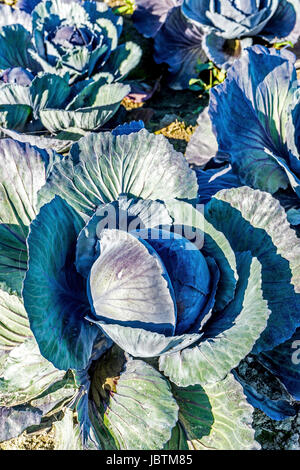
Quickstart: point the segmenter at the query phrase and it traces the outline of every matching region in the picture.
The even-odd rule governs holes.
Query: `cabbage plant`
[[[241,385],[231,372],[248,353],[263,354],[291,337],[299,321],[299,241],[287,222],[284,210],[269,193],[247,187],[228,189],[218,192],[205,207],[197,205],[198,186],[195,172],[189,168],[182,154],[175,151],[165,137],[149,134],[139,122],[117,127],[113,132],[91,133],[74,144],[66,157],[8,139],[1,140],[0,205],[0,313],[1,317],[0,396],[0,437],[5,439],[46,418],[56,409],[65,409],[64,419],[57,424],[58,448],[111,449],[258,449],[251,423],[252,407],[247,402]],[[73,425],[72,411],[76,411],[78,421]],[[37,367],[25,367],[32,360]]]
[[[226,80],[219,86],[211,90],[209,107],[199,120],[200,129],[192,140],[188,150],[190,162],[200,165],[204,164],[217,152],[229,161],[237,178],[240,183],[275,194],[280,191],[290,189],[294,191],[296,198],[300,196],[299,178],[300,170],[299,119],[300,121],[299,88],[295,67],[295,55],[286,50],[278,51],[260,46],[255,46],[247,49],[244,57],[238,60],[228,72]],[[201,146],[201,135],[206,128],[206,142],[210,142],[210,148],[206,150]],[[206,153],[203,160],[200,156]]]
[[[0,125],[3,132],[22,141],[61,151],[69,147],[70,143],[89,131],[97,130],[110,120],[118,109],[122,100],[130,92],[130,86],[119,83],[139,62],[141,54],[140,47],[130,41],[118,46],[118,42],[122,29],[122,18],[115,15],[105,4],[87,1],[83,3],[64,0],[52,0],[38,3],[30,14],[22,10],[12,9],[6,5],[0,5],[0,46],[1,50],[0,65],[2,72],[0,79]]]
[[[162,1],[150,0],[136,0],[137,8],[134,14],[133,19],[138,30],[147,37],[154,37],[155,59],[158,63],[166,62],[169,66],[171,87],[177,89],[187,88],[190,80],[197,77],[197,64],[208,60],[213,62],[217,67],[226,70],[242,55],[244,50],[255,42],[262,41],[268,44],[285,41],[296,43],[300,34],[300,25],[299,4],[298,0],[267,0],[255,1],[249,0],[235,1],[169,0]]]
[[[57,74],[68,79],[69,83],[84,79],[103,71],[112,73],[115,80],[121,80],[136,66],[139,61],[141,54],[140,48],[134,43],[130,42],[120,45],[118,43],[123,23],[122,17],[114,15],[112,11],[106,4],[92,1],[80,2],[65,0],[40,1],[30,14],[17,9],[9,13],[6,6],[2,6],[3,16],[0,25],[4,25],[0,30],[0,41],[1,49],[0,68],[19,67],[27,68],[36,73],[40,71]],[[15,19],[16,24],[12,24],[11,17]],[[8,22],[6,27],[5,22],[6,16]],[[28,16],[32,20],[28,24]]]
[[[239,187],[244,184],[273,194],[287,211],[288,221],[295,226],[299,226],[299,177],[300,135],[299,126],[300,118],[299,87],[294,66],[295,57],[291,52],[268,50],[260,45],[247,49],[245,56],[237,61],[229,71],[226,81],[211,91],[209,108],[198,118],[199,126],[187,149],[188,160],[199,167],[204,167],[213,160],[218,161],[218,167],[205,170],[197,169],[200,202],[207,203],[219,189]],[[280,345],[260,356],[260,361],[279,377],[295,400],[300,400],[300,370],[296,352],[300,337],[299,324],[297,320],[293,335]],[[293,349],[295,357],[294,362],[287,359]],[[226,166],[220,166],[223,158]]]
[[[213,2],[206,0],[183,0],[182,10],[184,15],[194,23],[202,27],[206,33],[203,47],[206,52],[212,61],[222,66],[228,61],[226,51],[232,49],[235,55],[239,55],[241,50],[244,46],[244,38],[259,37],[271,44],[277,42],[284,40],[288,40],[295,44],[300,34],[299,11],[299,2],[296,0],[259,0],[255,1],[251,0],[217,0]]]

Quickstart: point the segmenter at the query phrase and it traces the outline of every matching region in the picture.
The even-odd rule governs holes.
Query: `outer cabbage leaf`
[[[3,83],[0,87],[0,93],[1,105],[8,105],[21,104],[31,106],[30,94],[28,86],[22,86],[17,83]]]
[[[300,328],[298,327],[293,336],[287,341],[281,344],[272,350],[262,353],[259,357],[263,364],[273,373],[278,377],[295,400],[300,400]]]
[[[183,0],[135,0],[136,9],[133,14],[133,20],[136,27],[140,33],[147,37],[154,37],[159,30],[165,22],[168,15],[173,8],[181,5]]]
[[[57,137],[46,136],[33,134],[26,134],[19,132],[14,131],[10,129],[0,127],[0,130],[6,135],[11,138],[20,142],[32,145],[44,150],[52,150],[59,153],[64,153],[70,148],[74,141],[79,139],[82,135],[79,134],[79,130],[75,129],[73,134],[70,128],[67,135],[64,133],[59,133]]]
[[[300,174],[300,166],[299,162],[300,158],[300,91],[299,87],[294,94],[293,101],[289,110],[289,115],[288,120],[286,126],[286,133],[287,145],[289,152],[290,161],[291,167],[296,173]]]
[[[20,298],[15,295],[11,295],[0,288],[0,350],[8,351],[23,343],[25,339],[32,336],[26,312],[23,303]]]
[[[0,371],[0,387],[1,395],[0,404],[3,406],[15,406],[29,402],[47,390],[50,386],[64,377],[65,372],[58,370],[40,354],[39,348],[34,338],[29,338],[22,344],[12,350],[9,354],[5,362]]]
[[[58,368],[66,370],[70,368],[79,369],[85,368],[90,360],[93,344],[98,332],[97,328],[84,320],[90,309],[86,292],[85,280],[77,273],[74,265],[76,241],[83,224],[81,217],[65,202],[61,198],[57,197],[42,208],[30,227],[30,231],[27,241],[29,253],[28,269],[24,282],[23,293],[24,303],[30,322],[31,328],[39,345],[42,354]]]
[[[205,204],[219,191],[223,189],[238,187],[242,186],[238,176],[234,173],[231,166],[227,165],[228,166],[215,169],[203,170],[195,170],[196,172],[199,189],[198,191],[199,203]]]
[[[77,389],[74,382],[74,378],[72,372],[67,372],[63,378],[54,383],[45,391],[38,396],[31,400],[31,405],[41,410],[44,418],[48,419],[53,417],[53,415],[60,413],[67,404],[71,406],[74,400],[77,392]]]
[[[189,440],[189,448],[195,450],[205,450],[209,449],[218,450],[258,450],[260,447],[254,438],[254,431],[251,426],[252,422],[252,408],[246,401],[241,387],[231,374],[230,374],[222,380],[205,386],[192,386],[185,388],[180,388],[172,385],[173,392],[179,407],[179,422],[183,428]]]
[[[178,421],[176,425],[174,428],[173,427],[171,438],[164,446],[164,450],[189,450],[187,439],[184,430],[182,426]]]
[[[176,153],[165,137],[150,134],[145,129],[128,136],[124,135],[114,136],[109,133],[91,134],[83,138],[73,146],[69,157],[62,159],[61,163],[56,165],[44,188],[40,192],[40,204],[49,200],[49,193],[53,196],[57,194],[64,198],[72,206],[81,213],[91,217],[100,204],[117,200],[119,195],[125,193],[131,196],[140,197],[144,199],[161,200],[172,197],[185,198],[195,198],[197,191],[196,177],[193,171],[189,169],[181,154]]]
[[[65,110],[54,108],[42,109],[39,114],[41,120],[46,129],[55,134],[60,131],[67,130],[71,128],[87,131],[96,130],[105,124],[116,112],[120,106],[122,99],[129,93],[130,89],[129,85],[117,84],[108,84],[102,86],[95,97],[94,102],[83,107],[76,107],[77,101],[71,102]],[[91,100],[91,95],[88,94],[90,90],[86,89],[86,94]],[[80,97],[77,95],[76,100]]]
[[[32,118],[32,111],[29,88],[18,84],[5,83],[0,85],[0,121],[1,127],[9,127],[16,130],[23,130]]]
[[[83,450],[83,448],[80,437],[80,429],[78,424],[74,424],[74,414],[72,410],[66,407],[63,419],[59,421],[55,422],[53,426],[55,435],[55,450]]]
[[[28,50],[31,45],[31,36],[30,32],[25,29],[21,24],[13,24],[11,25],[0,28],[0,48],[1,52],[0,57],[0,69],[6,69],[10,67],[20,67],[27,68],[30,64],[30,58],[28,54]]]
[[[252,255],[258,258],[262,266],[262,288],[264,297],[268,302],[268,306],[272,313],[269,318],[267,327],[256,344],[254,349],[255,353],[266,350],[270,350],[291,337],[299,323],[299,273],[299,252],[300,248],[298,239],[287,221],[285,212],[277,200],[269,194],[246,187],[236,188],[237,189],[222,190],[207,204],[205,214],[207,219],[213,224],[215,228],[222,231],[235,251],[251,251]]]
[[[39,349],[34,339],[31,338],[10,352],[0,370],[0,441],[7,440],[16,437],[30,426],[39,425],[43,416],[49,416],[54,413],[59,411],[64,404],[71,399],[75,392],[73,380],[62,372],[56,369],[40,354]]]
[[[108,430],[103,425],[103,421],[99,413],[93,425],[92,423],[93,419],[93,414],[89,415],[91,406],[89,398],[90,394],[90,379],[86,371],[76,371],[76,378],[77,382],[80,386],[80,390],[78,394],[78,399],[76,407],[76,411],[78,416],[79,429],[80,441],[84,450],[95,450],[104,448],[113,449],[116,447],[113,439]]]
[[[104,448],[112,448],[111,438],[112,436],[118,449],[129,450],[161,449],[171,436],[171,432],[177,421],[178,415],[178,408],[169,383],[161,374],[150,365],[140,360],[129,360],[124,362],[123,356],[115,347],[108,355],[100,359],[92,376],[90,406],[89,415],[99,440]],[[111,437],[104,440],[105,429]],[[147,427],[147,435],[142,431]]]
[[[45,108],[53,108],[60,107],[68,98],[70,94],[70,88],[65,80],[60,77],[56,75],[48,74],[43,74],[34,78],[30,86],[30,96],[32,107],[37,118],[41,111]]]
[[[268,40],[273,43],[284,39],[289,41],[294,44],[298,41],[300,34],[300,25],[299,4],[297,0],[281,0],[275,13],[268,23],[264,29],[263,34],[264,38]]]
[[[169,87],[178,90],[188,88],[190,79],[196,76],[196,67],[199,62],[205,62],[207,58],[202,46],[203,31],[195,25],[190,25],[182,14],[179,6],[171,11],[165,23],[155,37],[154,43],[155,45],[155,53],[154,58],[157,63],[165,62],[169,65],[170,79]]]
[[[30,106],[21,104],[15,105],[0,105],[0,125],[4,127],[9,127],[17,131],[19,130],[23,130],[26,125],[30,119],[32,111]]]
[[[9,292],[15,292],[20,295],[23,281],[27,267],[27,255],[26,238],[28,234],[28,226],[37,213],[37,194],[39,190],[45,183],[47,175],[55,160],[59,158],[52,152],[43,151],[29,145],[8,139],[1,139],[0,144],[1,167],[0,176],[0,285]]]
[[[208,113],[208,107],[206,107],[199,115],[197,119],[197,127],[190,140],[187,146],[185,155],[189,163],[196,165],[201,167],[207,164],[209,160],[217,155],[218,151],[218,145],[217,140],[213,131],[212,123]]]
[[[220,85],[211,91],[210,108],[209,112],[213,123],[219,145],[219,149],[229,154],[234,171],[238,173],[241,182],[256,188],[273,193],[282,188],[287,188],[289,181],[289,170],[285,128],[288,118],[288,109],[293,101],[293,96],[297,85],[296,74],[290,54],[286,52],[271,52],[259,45],[247,50],[243,58],[237,61],[228,72],[227,79]],[[299,183],[294,184],[299,187]]]
[[[87,316],[87,320],[99,326],[105,333],[109,337],[125,351],[135,357],[148,357],[150,358],[167,354],[172,354],[178,351],[180,351],[198,341],[201,336],[200,334],[185,334],[177,336],[168,336],[136,327],[123,326],[112,324],[103,321],[99,321]]]
[[[115,80],[119,81],[124,79],[139,63],[142,55],[142,51],[140,47],[135,42],[129,41],[117,47],[115,51],[113,51],[107,63],[103,69],[104,72],[106,70],[113,74]]]
[[[282,420],[297,414],[296,408],[286,399],[279,399],[273,400],[268,396],[262,393],[244,380],[234,371],[234,376],[241,384],[248,401],[252,406],[261,410],[266,414],[273,420]]]

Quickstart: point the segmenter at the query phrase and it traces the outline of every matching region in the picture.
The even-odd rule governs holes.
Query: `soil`
[[[54,432],[51,428],[51,430],[42,432],[42,433],[34,435],[29,435],[25,432],[18,437],[2,443],[0,443],[0,450],[53,450],[55,446],[54,436]]]

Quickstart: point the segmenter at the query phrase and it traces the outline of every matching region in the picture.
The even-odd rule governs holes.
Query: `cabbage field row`
[[[0,2],[0,449],[115,450],[235,450],[300,449],[300,0],[122,0],[118,1],[68,0],[7,0]]]

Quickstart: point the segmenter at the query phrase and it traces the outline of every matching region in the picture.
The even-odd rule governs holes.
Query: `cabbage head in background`
[[[40,1],[30,14],[26,13],[22,10],[12,10],[11,15],[7,14],[7,6],[0,6],[0,14],[4,16],[1,22],[0,37],[1,52],[0,69],[5,69],[11,67],[20,67],[27,68],[34,73],[41,71],[49,73],[55,73],[66,78],[70,84],[104,71],[112,73],[115,80],[121,80],[136,66],[139,61],[141,53],[139,46],[130,42],[118,46],[119,37],[122,31],[123,20],[121,16],[114,15],[111,9],[104,3],[91,1],[79,2],[67,0]],[[11,24],[10,15],[18,21],[17,15],[21,16],[22,24]],[[7,15],[8,25],[4,24]],[[28,17],[32,19],[28,25]]]
[[[155,0],[136,0],[137,8],[134,14],[133,19],[138,30],[147,37],[154,37],[155,59],[157,63],[165,62],[169,65],[170,77],[170,86],[175,89],[187,88],[191,78],[197,78],[197,64],[205,62],[209,60],[221,69],[227,70],[246,48],[257,42],[268,44],[285,41],[296,43],[300,34],[300,13],[298,0],[245,0],[237,1],[227,0],[223,1],[195,0],[167,0],[159,2]]]
[[[299,10],[300,6],[298,0],[217,0],[213,1],[205,0],[184,0],[182,8],[183,14],[190,20],[197,25],[202,27],[206,34],[203,47],[209,58],[218,66],[224,66],[227,61],[226,50],[232,50],[235,55],[239,55],[242,48],[246,46],[245,38],[259,37],[271,44],[286,40],[296,43],[300,34],[300,25]]]
[[[53,0],[40,2],[30,14],[18,9],[14,10],[5,5],[0,5],[0,46],[1,50],[0,65],[2,72],[0,79],[0,125],[3,132],[22,141],[61,151],[88,131],[97,130],[110,120],[118,109],[122,100],[130,92],[130,86],[119,83],[139,62],[141,55],[140,47],[130,41],[118,46],[118,42],[122,29],[122,18],[115,15],[105,4],[87,1],[83,3],[72,1]]]
[[[247,50],[243,58],[237,60],[228,73],[226,80],[211,91],[208,112],[201,113],[198,120],[199,128],[192,138],[187,150],[187,157],[189,162],[202,167],[216,154],[231,164],[237,183],[247,185],[276,195],[285,190],[293,191],[295,201],[300,197],[300,126],[300,106],[299,102],[300,90],[294,65],[296,56],[287,50],[278,51],[259,46],[253,46]],[[202,136],[205,135],[206,148],[202,145]],[[219,175],[220,180],[226,177]]]
[[[75,143],[66,157],[9,139],[1,140],[0,205],[0,316],[3,327],[0,331],[0,432],[0,440],[7,439],[45,418],[55,407],[65,410],[64,420],[56,425],[61,448],[132,449],[258,449],[251,426],[252,407],[246,401],[242,386],[231,372],[248,353],[259,355],[267,353],[290,338],[299,324],[300,244],[279,203],[269,193],[247,187],[226,189],[219,192],[203,207],[197,206],[198,187],[195,172],[189,168],[182,154],[176,152],[163,136],[149,134],[140,123],[132,123],[105,133],[91,133]],[[30,358],[42,366],[26,368]],[[73,425],[73,411],[77,412],[78,422]]]

